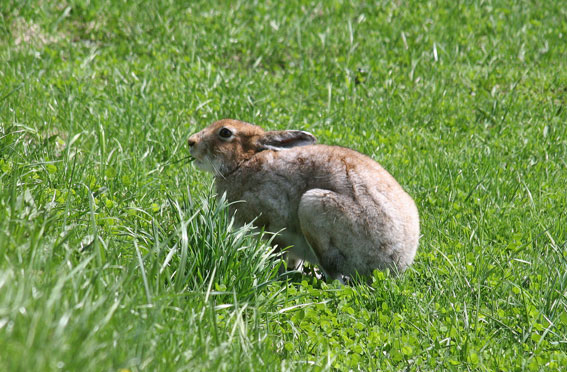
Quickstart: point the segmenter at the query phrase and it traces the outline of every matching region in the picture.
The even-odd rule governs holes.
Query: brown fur
[[[374,269],[392,269],[402,272],[413,262],[419,240],[419,218],[415,203],[390,174],[371,158],[350,149],[335,146],[315,145],[315,137],[303,131],[265,131],[260,127],[239,121],[227,119],[216,122],[189,138],[189,145],[197,167],[214,173],[217,191],[226,194],[229,201],[243,201],[230,206],[239,223],[254,221],[269,231],[276,232],[283,230],[274,241],[281,246],[292,246],[288,252],[288,261],[293,265],[303,259],[321,266],[327,276],[338,279],[356,273],[367,276]],[[227,129],[233,134],[228,138],[223,138],[220,132]]]

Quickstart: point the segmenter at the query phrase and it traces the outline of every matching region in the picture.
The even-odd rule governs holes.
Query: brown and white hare
[[[419,217],[415,203],[390,174],[371,158],[348,148],[315,144],[316,138],[310,133],[296,130],[266,131],[258,126],[235,120],[225,119],[216,122],[190,137],[188,142],[195,165],[200,169],[214,173],[217,192],[226,195],[231,204],[230,211],[235,214],[236,222],[241,224],[255,220],[255,224],[271,232],[280,232],[274,240],[279,247],[291,247],[287,252],[288,267],[294,268],[304,260],[320,266],[328,278],[341,280],[346,276],[371,274],[374,269],[391,269],[396,272],[402,272],[413,262],[419,240]]]

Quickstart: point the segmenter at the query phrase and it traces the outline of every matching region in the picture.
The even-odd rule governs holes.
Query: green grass
[[[567,14],[563,1],[411,1],[347,2],[266,1],[262,2],[69,0],[62,2],[5,0],[0,8],[0,371],[53,370],[269,370],[557,370],[567,365]],[[308,276],[277,277],[278,264],[264,235],[248,226],[234,230],[222,200],[216,202],[211,179],[188,164],[187,135],[225,116],[276,129],[291,128],[312,131],[321,143],[345,145],[372,156],[387,168],[416,200],[422,219],[422,237],[414,267],[397,279],[377,271],[370,285],[343,287]]]

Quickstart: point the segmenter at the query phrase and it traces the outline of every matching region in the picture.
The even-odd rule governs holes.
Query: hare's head
[[[223,176],[229,174],[239,167],[242,163],[252,158],[256,153],[266,150],[278,150],[312,144],[316,142],[315,136],[307,132],[294,130],[282,131],[266,131],[258,126],[232,119],[223,119],[212,124],[198,133],[192,135],[188,140],[191,154],[195,160],[195,164],[199,169]]]

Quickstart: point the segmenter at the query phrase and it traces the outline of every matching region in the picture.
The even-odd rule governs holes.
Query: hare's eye
[[[230,138],[233,134],[230,130],[226,128],[222,128],[219,133],[219,136],[222,138],[226,139]]]

